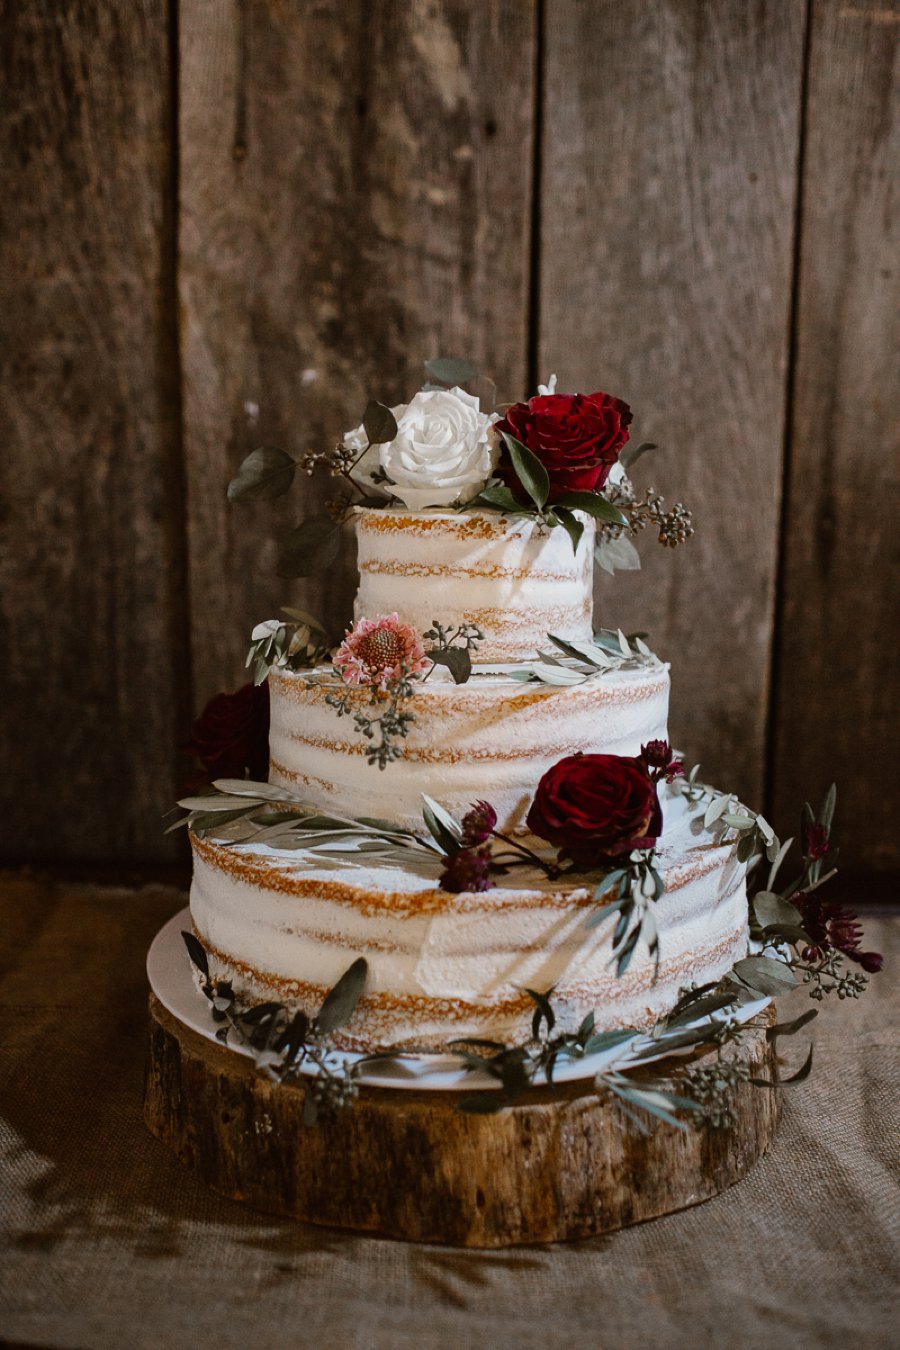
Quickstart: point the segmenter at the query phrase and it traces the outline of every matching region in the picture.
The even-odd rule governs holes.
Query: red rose
[[[600,491],[628,438],[628,427],[632,420],[631,410],[625,402],[601,391],[590,394],[555,394],[532,397],[527,404],[514,404],[496,425],[497,430],[514,436],[541,460],[550,478],[550,503],[569,491]],[[508,455],[504,454],[496,470],[512,490],[522,492]]]
[[[202,762],[204,773],[197,775],[191,785],[196,786],[222,778],[237,779],[247,777],[253,781],[266,781],[268,770],[269,697],[267,685],[247,684],[232,694],[221,693],[211,699],[193,725],[191,739],[182,748]]]
[[[642,759],[605,754],[577,754],[562,759],[543,775],[525,822],[533,833],[557,846],[564,855],[581,865],[592,866],[618,857],[635,849],[652,847],[662,830],[662,814],[655,786]]]

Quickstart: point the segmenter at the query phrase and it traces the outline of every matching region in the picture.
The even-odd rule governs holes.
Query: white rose
[[[480,411],[479,399],[456,387],[450,390],[419,391],[405,408],[393,409],[399,428],[394,440],[379,447],[381,466],[394,485],[393,494],[412,510],[455,504],[477,494],[491,476],[500,452],[492,432],[494,418]]]

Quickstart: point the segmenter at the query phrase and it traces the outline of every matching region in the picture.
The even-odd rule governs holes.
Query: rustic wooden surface
[[[193,668],[198,702],[239,678],[250,628],[285,603],[299,603],[318,611],[340,637],[356,584],[352,539],[339,565],[312,583],[280,581],[275,575],[276,537],[334,489],[333,481],[301,479],[281,502],[228,507],[223,488],[245,453],[262,442],[295,452],[328,447],[358,421],[370,396],[391,404],[408,400],[423,381],[422,360],[438,355],[466,355],[492,374],[506,399],[525,391],[535,36],[534,4],[524,0],[420,4],[412,0],[333,0],[313,6],[270,3],[208,5],[191,0],[180,9],[182,193],[180,288],[184,316],[185,436],[189,490]]]
[[[532,1090],[516,1105],[490,1117],[459,1113],[456,1094],[362,1088],[354,1104],[310,1129],[302,1125],[304,1086],[282,1086],[257,1073],[251,1059],[220,1047],[182,1025],[151,994],[149,1051],[145,1087],[145,1119],[150,1129],[213,1189],[258,1209],[329,1226],[367,1231],[409,1240],[469,1247],[502,1247],[592,1236],[697,1204],[740,1180],[772,1143],[779,1117],[780,1093],[743,1084],[735,1098],[736,1127],[725,1131],[699,1126],[685,1132],[662,1126],[640,1134],[618,1107],[581,1085]],[[762,1029],[743,1049],[754,1075],[771,1079],[776,1073],[775,1052]]]
[[[849,857],[884,869],[900,866],[896,799],[876,765],[894,765],[900,748],[897,713],[898,619],[900,612],[900,446],[898,442],[896,317],[898,313],[896,183],[900,130],[897,70],[900,6],[849,6],[836,1],[813,6],[800,260],[793,431],[788,461],[784,572],[773,765],[776,811],[787,813],[805,793],[823,794],[833,779],[838,781],[841,833],[853,843]]]
[[[369,394],[398,401],[416,386],[420,358],[438,353],[474,356],[512,399],[555,367],[564,384],[601,384],[630,399],[639,414],[634,433],[668,446],[637,478],[694,507],[698,535],[671,556],[644,537],[644,572],[598,581],[599,618],[647,629],[674,669],[672,733],[706,772],[761,804],[765,761],[777,825],[790,830],[798,798],[839,780],[843,864],[897,868],[896,785],[871,772],[896,746],[896,488],[888,429],[896,422],[890,198],[898,3],[642,0],[322,0],[306,5],[267,0],[144,0],[128,6],[74,2],[1,8],[3,80],[2,361],[2,665],[3,857],[137,863],[176,857],[159,824],[180,774],[172,748],[211,692],[237,684],[249,626],[291,600],[318,611],[339,631],[354,587],[352,549],[323,582],[281,582],[274,576],[275,538],[331,487],[303,479],[284,502],[227,508],[223,490],[238,461],[258,443],[321,447],[356,420]]]
[[[3,366],[0,433],[6,467],[2,479],[2,732],[4,853],[14,857],[147,860],[172,854],[159,825],[175,785],[175,743],[188,715],[182,509],[179,489],[177,384],[172,257],[171,106],[167,4],[162,0],[124,5],[104,3],[3,6],[0,267]]]
[[[649,631],[656,650],[673,662],[672,731],[676,742],[712,779],[735,787],[749,802],[762,802],[773,618],[805,14],[803,1],[692,4],[627,0],[592,5],[557,0],[545,35],[539,348],[540,372],[557,371],[563,388],[601,387],[627,399],[635,411],[634,434],[665,449],[639,463],[635,478],[694,509],[697,534],[685,547],[668,556],[648,533],[640,542],[644,571],[599,577],[595,594],[600,622]]]

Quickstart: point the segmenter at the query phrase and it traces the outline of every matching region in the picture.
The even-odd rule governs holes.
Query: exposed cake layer
[[[350,1049],[443,1049],[456,1037],[485,1037],[515,1044],[527,1040],[532,1005],[524,989],[554,989],[554,1004],[570,1029],[590,1010],[596,1012],[598,1027],[646,1026],[674,1005],[683,986],[719,978],[747,951],[747,910],[744,870],[730,845],[718,845],[699,819],[688,815],[684,798],[665,795],[666,827],[660,862],[667,891],[656,904],[660,954],[659,969],[641,942],[625,975],[617,976],[610,958],[614,917],[592,928],[586,923],[597,907],[591,884],[549,882],[537,871],[516,872],[503,886],[480,894],[448,894],[437,887],[435,869],[411,864],[274,851],[265,847],[193,840],[195,867],[190,906],[196,933],[209,953],[212,977],[233,979],[237,994],[251,1002],[273,999],[314,1010],[353,960],[364,955],[370,967],[366,993],[339,1043]]]
[[[371,744],[356,729],[352,715],[339,716],[325,699],[339,691],[348,695],[352,709],[378,715],[368,705],[370,692],[276,668],[271,671],[270,781],[292,788],[311,804],[354,816],[375,815],[417,830],[421,827],[423,792],[460,814],[474,801],[487,798],[497,811],[501,829],[520,825],[542,774],[563,756],[579,752],[634,754],[650,739],[666,739],[669,689],[668,666],[656,663],[635,669],[612,671],[582,685],[561,688],[533,682],[524,684],[506,674],[476,674],[465,685],[455,686],[443,670],[418,687],[408,706],[416,719],[402,745],[403,756],[381,770],[365,760]]]
[[[477,624],[486,635],[477,655],[480,661],[530,659],[545,645],[548,631],[569,639],[590,640],[592,632],[592,578],[595,523],[579,512],[585,528],[576,554],[564,529],[544,529],[531,517],[508,517],[488,512],[464,513],[357,508],[356,514],[360,583],[355,605],[355,618],[395,613],[424,633],[435,619],[446,625],[466,620]]]

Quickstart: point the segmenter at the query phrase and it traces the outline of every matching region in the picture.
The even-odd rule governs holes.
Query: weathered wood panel
[[[421,360],[440,354],[468,355],[496,379],[503,397],[518,397],[525,384],[535,30],[534,5],[523,0],[382,0],[332,0],[314,5],[185,1],[181,7],[181,298],[184,316],[185,440],[188,459],[191,583],[197,702],[239,679],[250,626],[288,602],[318,610],[339,636],[355,583],[353,547],[323,581],[288,583],[275,578],[276,535],[330,493],[328,483],[304,479],[279,503],[227,506],[224,487],[242,456],[263,442],[294,452],[327,447],[358,422],[368,397],[404,402],[422,382]]]
[[[0,271],[4,384],[0,418],[3,451],[2,666],[4,825],[2,849],[6,857],[150,860],[170,855],[171,841],[163,842],[161,820],[175,786],[175,741],[186,712],[181,530],[176,408],[177,370],[172,303],[171,126],[167,4],[163,1],[2,6],[2,265]]]
[[[553,0],[546,28],[542,178],[539,363],[542,374],[558,371],[561,388],[601,388],[624,397],[635,409],[634,435],[666,447],[666,454],[642,461],[635,477],[693,508],[697,534],[670,557],[649,537],[641,541],[645,570],[598,582],[598,619],[648,631],[659,653],[673,660],[672,730],[677,744],[713,778],[734,785],[753,803],[762,799],[778,526],[805,11],[802,0],[691,3],[687,0],[614,0],[591,4]]]
[[[900,865],[895,766],[900,745],[897,717],[900,548],[896,341],[897,281],[896,173],[900,140],[897,71],[900,7],[847,5],[834,0],[813,0],[792,436],[787,489],[783,610],[780,629],[773,777],[777,807],[789,810],[803,793],[823,793],[833,778],[838,784],[843,864],[881,868]]]

